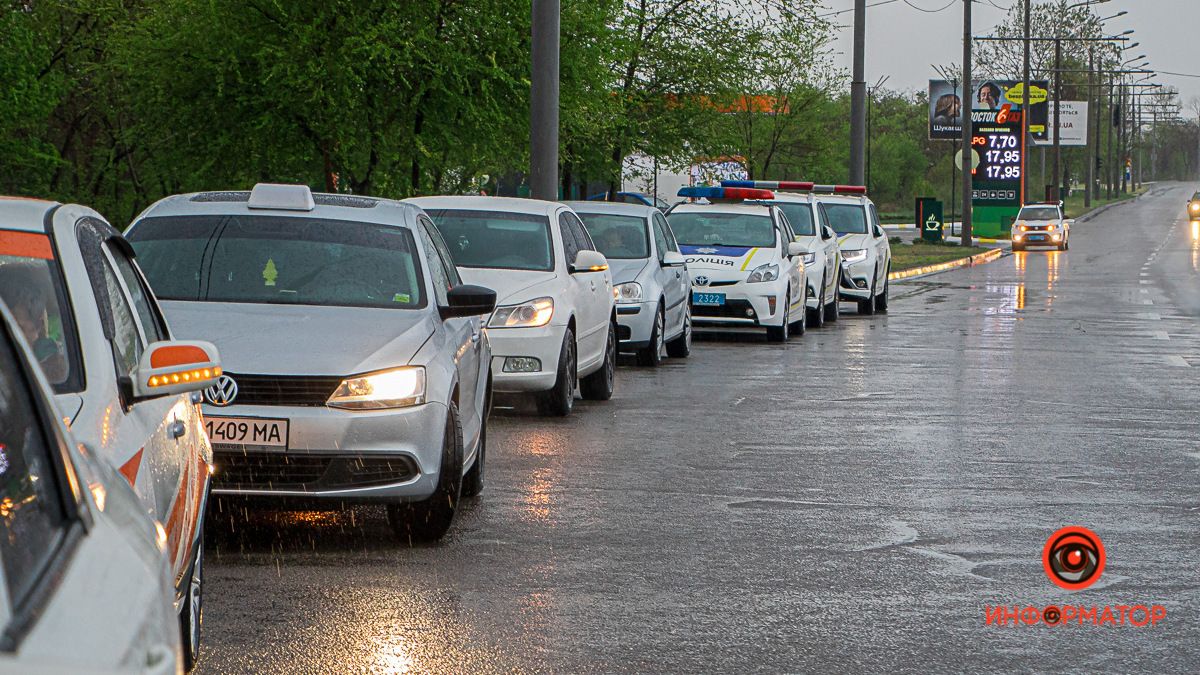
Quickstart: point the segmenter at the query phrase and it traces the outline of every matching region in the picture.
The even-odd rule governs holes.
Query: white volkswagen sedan
[[[117,468],[133,487],[148,514],[166,527],[168,556],[173,575],[186,664],[190,668],[199,654],[203,577],[203,522],[209,490],[211,450],[198,403],[201,389],[214,383],[220,371],[216,349],[207,342],[176,342],[135,260],[129,243],[96,212],[86,207],[25,199],[0,200],[0,298],[8,304],[56,394],[56,401],[76,437]]]
[[[807,327],[820,327],[827,321],[836,321],[838,317],[838,289],[841,273],[842,257],[836,234],[824,219],[815,197],[811,192],[814,186],[812,182],[780,181],[722,181],[724,187],[740,187],[772,190],[775,195],[774,203],[783,211],[796,236],[796,241],[801,242],[808,251],[803,255],[809,287]]]
[[[565,204],[525,199],[471,196],[458,197],[442,196],[406,200],[424,209],[433,219],[444,238],[464,280],[496,289],[500,300],[487,326],[494,353],[492,372],[497,392],[532,394],[541,414],[565,416],[573,409],[576,385],[587,400],[608,400],[613,393],[618,339],[611,276],[606,258],[598,251],[576,213]]]
[[[732,328],[764,327],[770,341],[785,342],[793,331],[801,335],[805,330],[808,286],[803,258],[807,248],[795,240],[795,235],[779,207],[771,202],[775,197],[772,191],[742,188],[696,187],[680,189],[678,196],[706,200],[710,203],[681,203],[670,209],[668,220],[678,240],[692,276],[691,312],[696,326]]]
[[[891,263],[890,243],[880,223],[876,207],[866,195],[863,186],[818,186],[813,188],[823,218],[837,234],[842,258],[842,269],[840,283],[840,299],[856,301],[859,314],[871,315],[877,311],[887,312],[890,286],[888,280]]]
[[[166,534],[149,516],[122,476],[73,440],[52,400],[48,385],[22,333],[26,332],[0,302],[0,477],[0,647],[0,673],[35,673],[128,672],[174,675],[182,666],[180,633],[173,606],[174,594],[165,552]]]
[[[640,366],[658,366],[665,356],[687,357],[691,349],[690,278],[685,261],[666,219],[658,208],[617,202],[588,201],[568,203],[582,219],[591,237],[608,260],[613,279],[621,351],[633,351]]]
[[[339,504],[367,501],[386,505],[391,526],[400,541],[440,539],[451,526],[462,495],[476,496],[482,488],[491,382],[488,373],[489,349],[480,318],[494,310],[494,292],[462,283],[434,226],[419,209],[396,201],[357,196],[312,194],[307,186],[259,184],[250,192],[214,192],[173,196],[156,202],[135,220],[128,233],[172,322],[223,345],[227,373],[207,394],[206,419],[217,455],[213,494]]]

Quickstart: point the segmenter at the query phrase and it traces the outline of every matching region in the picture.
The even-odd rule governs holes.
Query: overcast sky
[[[894,89],[924,89],[933,74],[931,64],[960,63],[962,58],[963,8],[961,0],[892,0],[888,3],[867,9],[866,81],[872,85],[882,76],[889,76],[884,87]],[[1152,69],[1200,74],[1200,42],[1197,31],[1200,27],[1200,0],[1111,0],[1093,9],[1102,18],[1126,10],[1128,14],[1104,23],[1115,34],[1131,28],[1136,31],[1132,38],[1141,43],[1131,55],[1146,53]],[[975,3],[973,11],[974,35],[989,34],[1006,14],[1004,10],[1020,0],[982,0]],[[829,18],[841,27],[837,34],[835,63],[850,74],[851,62],[853,12],[845,12]],[[1177,87],[1185,104],[1191,97],[1200,97],[1200,78],[1160,75],[1156,81]],[[854,0],[823,0],[829,12],[852,9]],[[867,0],[868,6],[886,0]],[[941,10],[928,13],[919,10]]]

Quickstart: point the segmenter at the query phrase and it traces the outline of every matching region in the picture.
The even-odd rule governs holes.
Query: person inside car
[[[26,262],[15,262],[0,265],[0,295],[6,303],[34,353],[48,380],[53,383],[65,380],[67,376],[67,361],[61,345],[49,335],[49,325],[48,298],[53,297],[47,270]]]

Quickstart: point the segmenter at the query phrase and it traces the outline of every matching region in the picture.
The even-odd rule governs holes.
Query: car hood
[[[865,249],[869,248],[871,237],[869,234],[847,234],[843,235],[839,235],[837,239],[840,249],[844,251],[849,250]]]
[[[465,283],[477,285],[492,289],[497,292],[497,304],[502,305],[531,300],[534,296],[529,293],[530,289],[556,279],[554,272],[503,270],[459,267],[459,274]]]
[[[725,272],[748,271],[757,266],[771,261],[773,251],[772,247],[710,246],[700,246],[680,245],[680,251],[684,255],[689,270],[713,270]]]
[[[609,258],[609,265],[613,283],[617,284],[635,281],[642,272],[648,266],[649,259],[613,259]]]
[[[407,364],[434,331],[434,313],[421,310],[284,305],[166,301],[162,305],[175,338],[208,340],[217,346],[223,369],[233,373],[273,374],[346,375]]]

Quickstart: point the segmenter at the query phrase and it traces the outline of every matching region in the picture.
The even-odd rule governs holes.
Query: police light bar
[[[726,180],[722,182],[722,186],[729,188],[751,188],[786,191],[811,191],[815,184],[811,182],[795,181],[759,181],[737,180]]]
[[[693,199],[706,199],[713,201],[770,200],[776,198],[772,190],[741,187],[684,187],[678,191],[677,196]]]
[[[858,194],[865,195],[867,191],[865,186],[839,185],[814,185],[813,192],[840,194]]]

